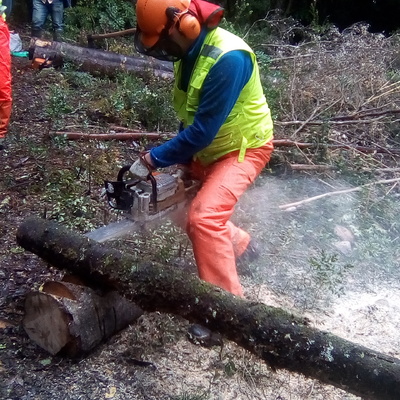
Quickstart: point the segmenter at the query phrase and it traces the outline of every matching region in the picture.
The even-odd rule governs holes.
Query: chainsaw
[[[166,217],[173,218],[174,216],[183,212],[186,206],[198,191],[200,185],[198,181],[186,178],[181,170],[169,173],[165,172],[157,172],[149,173],[146,180],[134,179],[130,179],[128,173],[131,166],[128,165],[121,168],[118,173],[116,181],[104,180],[104,189],[108,204],[110,208],[121,211],[126,218],[122,220],[97,229],[86,234],[86,236],[99,242],[103,242],[136,231],[141,228],[146,227],[151,227],[153,222],[158,222],[161,218]]]

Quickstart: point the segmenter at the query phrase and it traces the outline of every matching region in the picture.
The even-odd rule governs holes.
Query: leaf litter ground
[[[246,399],[330,399],[357,399],[343,391],[285,371],[272,372],[265,364],[233,343],[226,342],[222,350],[218,347],[207,349],[191,344],[186,338],[187,322],[176,316],[157,313],[146,314],[135,324],[115,336],[82,359],[74,360],[51,356],[31,342],[21,327],[24,296],[45,281],[60,278],[61,273],[17,246],[14,233],[23,219],[31,214],[50,215],[67,224],[73,219],[83,220],[78,230],[86,231],[112,219],[100,195],[101,178],[115,170],[115,165],[132,157],[133,144],[67,143],[62,145],[49,138],[49,122],[45,112],[49,87],[57,81],[57,73],[32,71],[27,60],[13,59],[14,108],[8,148],[1,155],[4,169],[1,179],[0,211],[2,240],[0,249],[0,397],[6,399],[211,399],[215,400]],[[280,205],[326,192],[350,187],[343,179],[298,175],[279,177],[265,173],[239,203],[235,220],[250,231],[262,244],[261,258],[249,266],[241,266],[242,281],[247,298],[308,315],[314,326],[373,349],[400,358],[400,332],[399,229],[394,220],[382,219],[382,215],[398,215],[398,198],[395,193],[380,190],[336,196],[310,203],[289,211],[279,209]],[[114,245],[137,251],[138,259],[156,250],[154,237],[164,239],[167,231],[179,238],[170,242],[166,252],[159,255],[180,268],[188,268],[188,273],[194,273],[193,260],[188,242],[181,233],[165,223],[151,238],[133,237]],[[71,205],[75,198],[63,199],[81,172],[77,166],[77,159],[87,169],[87,158],[101,159],[102,165],[94,166],[96,174],[87,185],[88,197],[97,207],[86,209],[79,203],[80,213]],[[66,175],[58,175],[60,170],[71,171],[73,178],[65,184],[66,193],[51,192],[52,184]]]

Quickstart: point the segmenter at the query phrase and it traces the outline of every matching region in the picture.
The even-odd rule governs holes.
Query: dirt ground
[[[46,215],[48,199],[43,194],[50,186],[49,171],[66,168],[76,168],[76,160],[84,152],[100,157],[106,151],[118,160],[126,159],[130,146],[123,144],[110,145],[106,150],[97,143],[84,143],[58,146],[48,136],[49,122],[44,113],[48,89],[55,76],[31,69],[29,59],[13,57],[13,114],[7,147],[1,154],[0,232],[2,239],[0,245],[0,399],[56,399],[155,399],[159,400],[182,399],[242,400],[253,399],[298,400],[302,399],[347,400],[358,398],[343,391],[285,371],[273,372],[262,362],[233,343],[226,342],[222,351],[218,346],[208,349],[194,345],[185,338],[188,322],[176,316],[153,313],[143,315],[138,322],[113,337],[85,357],[75,360],[49,355],[30,340],[21,325],[24,311],[24,300],[27,293],[38,288],[45,281],[59,278],[62,273],[16,245],[15,236],[19,224],[29,215]],[[287,181],[266,175],[261,178],[258,186],[240,205],[237,218],[262,240],[265,246],[261,260],[253,266],[253,273],[242,277],[246,297],[272,305],[301,311],[310,318],[314,326],[395,357],[400,357],[400,289],[398,274],[400,258],[391,259],[391,272],[380,267],[384,262],[377,257],[360,265],[341,279],[344,292],[339,298],[316,280],[307,281],[307,251],[319,246],[317,242],[310,246],[310,237],[317,229],[329,231],[330,247],[345,240],[335,227],[340,226],[351,229],[357,240],[362,241],[350,219],[356,197],[341,198],[341,203],[331,203],[324,213],[319,203],[299,214],[277,213],[278,205],[306,197],[310,193]],[[90,221],[95,227],[103,222],[105,205],[98,207]],[[99,181],[95,181],[90,194],[92,202],[102,203]],[[354,263],[363,260],[362,253],[354,254]],[[305,186],[316,188],[318,180],[311,180]],[[302,222],[311,220],[314,224],[305,229]],[[271,201],[267,208],[263,200],[266,194]],[[84,225],[82,231],[91,227]]]

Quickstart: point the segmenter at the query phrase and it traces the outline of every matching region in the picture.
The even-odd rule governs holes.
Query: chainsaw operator
[[[10,39],[10,35],[8,27],[5,21],[5,14],[4,12],[6,7],[2,5],[2,1],[0,0],[0,150],[2,150],[4,145],[3,144],[6,136],[11,113],[12,105],[11,71]]]
[[[269,160],[272,150],[273,126],[269,108],[263,93],[255,54],[243,40],[218,26],[223,16],[223,8],[203,0],[138,0],[136,5],[137,27],[135,38],[135,47],[140,53],[163,60],[173,61],[175,82],[173,104],[181,123],[178,135],[141,156],[130,168],[131,175],[143,178],[153,169],[186,163],[193,178],[201,181],[201,188],[188,209],[187,232],[192,244],[200,278],[239,296],[244,296],[236,268],[236,259],[246,255],[250,258],[256,256],[255,242],[248,233],[237,227],[230,221],[235,205],[240,197],[256,178]]]

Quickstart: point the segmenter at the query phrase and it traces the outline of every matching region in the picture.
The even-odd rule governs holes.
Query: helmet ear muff
[[[200,23],[196,17],[188,12],[181,13],[179,9],[175,7],[168,7],[166,10],[166,15],[170,21],[177,21],[177,26],[179,31],[186,37],[190,39],[196,39],[201,31],[201,27]]]
[[[179,22],[179,30],[183,35],[189,39],[196,39],[199,35],[201,31],[201,28],[200,23],[196,17],[188,13],[185,13],[180,17]]]

